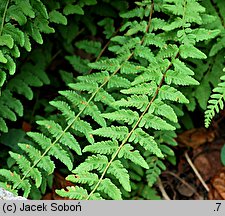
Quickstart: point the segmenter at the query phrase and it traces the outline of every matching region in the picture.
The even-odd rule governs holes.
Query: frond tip
[[[225,76],[224,74],[221,78],[220,76],[221,82],[222,83],[219,83],[217,87],[213,89],[213,92],[211,96],[209,101],[208,102],[207,110],[205,112],[205,127],[209,127],[210,123],[212,119],[215,115],[217,113],[224,108],[225,92]]]

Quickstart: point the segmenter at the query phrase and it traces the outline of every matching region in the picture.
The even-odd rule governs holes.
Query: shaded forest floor
[[[175,150],[177,159],[177,164],[175,167],[168,164],[167,170],[161,176],[160,189],[165,199],[180,200],[198,200],[202,199],[217,200],[225,199],[225,169],[221,162],[221,149],[225,142],[225,125],[222,117],[221,121],[214,123],[213,129],[206,130],[205,128],[196,128],[182,132],[177,138],[178,145]]]

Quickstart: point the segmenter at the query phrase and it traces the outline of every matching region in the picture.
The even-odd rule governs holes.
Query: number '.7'
[[[219,209],[221,205],[221,203],[216,203],[217,206],[218,204],[216,211],[219,211]]]

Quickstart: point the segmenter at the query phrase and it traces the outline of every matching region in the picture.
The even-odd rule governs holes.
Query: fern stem
[[[104,46],[95,60],[95,62],[98,61],[109,45],[111,41],[111,39],[115,36],[116,36],[119,31],[121,27],[119,27],[114,33],[108,41]],[[88,72],[89,75],[91,73],[93,69],[90,69]]]
[[[146,28],[146,33],[150,32],[149,31],[149,29],[151,25],[152,18],[154,7],[154,0],[152,0],[151,3],[150,16],[149,17],[148,24]],[[143,38],[142,41],[143,39],[142,44],[144,41],[144,36]]]
[[[10,0],[7,0],[5,8],[3,14],[2,21],[0,29],[0,35],[1,37],[2,33],[5,21],[7,11]]]

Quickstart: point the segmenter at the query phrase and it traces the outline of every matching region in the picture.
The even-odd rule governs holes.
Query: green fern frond
[[[218,114],[221,109],[222,111],[224,107],[225,91],[225,77],[224,75],[219,79],[221,79],[221,83],[218,84],[218,87],[214,88],[213,91],[212,95],[211,95],[209,100],[208,103],[207,109],[205,112],[205,126],[208,127],[209,127],[210,123],[212,119],[215,115],[217,112]]]
[[[144,111],[146,108],[149,102],[148,99],[149,98],[145,95],[132,95],[131,97],[127,97],[127,100],[123,98],[114,102],[113,104],[114,106],[123,107],[135,107],[141,111]]]
[[[138,143],[146,150],[147,150],[156,155],[159,157],[164,157],[161,151],[158,147],[158,144],[155,142],[154,137],[151,136],[140,128],[137,128],[133,133],[129,139],[129,142],[133,142],[132,141],[137,144]]]
[[[163,85],[159,91],[159,98],[162,100],[168,100],[175,101],[181,103],[187,103],[189,102],[187,98],[179,91],[172,87],[167,85]]]
[[[150,106],[149,112],[156,113],[154,114],[159,115],[165,117],[169,120],[176,123],[178,122],[177,116],[172,107],[169,105],[163,102],[159,99],[156,99],[152,104],[151,108]]]
[[[75,112],[71,110],[69,104],[63,101],[51,101],[50,104],[55,107],[60,111],[61,111],[63,115],[66,119],[66,121],[70,124],[72,122],[75,115]]]
[[[47,172],[49,174],[53,173],[54,169],[55,169],[55,165],[51,159],[50,156],[43,156],[41,155],[41,151],[36,149],[36,148],[30,145],[19,143],[21,144],[18,144],[21,149],[28,154],[30,159],[32,160],[34,164],[40,159],[38,158],[42,158],[40,162],[37,165],[37,167],[41,168]]]
[[[66,150],[65,150],[57,143],[52,144],[50,139],[43,135],[44,134],[33,132],[29,132],[28,135],[30,137],[38,144],[39,144],[41,148],[45,151],[45,154],[40,156],[42,157],[37,161],[38,163],[47,152],[49,156],[50,155],[58,159],[63,163],[71,170],[73,166],[72,163],[71,159],[68,154]]]
[[[111,87],[118,89],[120,93],[113,95],[114,102],[104,103],[99,100],[97,100],[108,107],[107,111],[102,110],[100,115],[106,119],[106,125],[93,130],[91,134],[97,137],[95,139],[107,138],[107,139],[85,147],[83,152],[93,152],[92,156],[88,157],[89,163],[87,159],[74,170],[75,174],[79,171],[96,169],[101,176],[91,191],[87,198],[88,199],[97,191],[101,191],[101,184],[106,180],[105,175],[112,174],[110,170],[114,162],[122,159],[133,163],[146,169],[152,166],[154,162],[147,163],[143,156],[155,154],[157,157],[166,158],[174,155],[173,151],[163,143],[165,137],[161,137],[158,141],[157,134],[151,136],[152,129],[168,132],[168,144],[175,145],[174,136],[171,131],[175,130],[174,124],[169,121],[176,123],[178,121],[176,112],[170,102],[188,103],[189,102],[182,92],[177,89],[177,85],[198,85],[198,82],[193,78],[194,72],[181,61],[179,57],[205,58],[205,54],[200,51],[195,45],[196,41],[201,41],[200,35],[194,39],[192,45],[187,46],[188,37],[182,37],[182,34],[188,32],[189,23],[196,23],[200,24],[201,20],[202,7],[196,2],[192,3],[188,2],[189,12],[191,7],[196,7],[195,12],[197,18],[190,18],[191,14],[184,14],[184,5],[180,4],[181,10],[179,15],[184,16],[182,25],[175,28],[182,28],[186,30],[177,35],[176,40],[181,45],[170,44],[169,40],[172,39],[162,34],[159,36],[153,33],[145,32],[148,27],[145,21],[140,20],[140,26],[137,27],[137,21],[127,21],[120,30],[125,35],[112,38],[112,44],[108,49],[118,57],[109,59],[105,58],[97,62],[89,64],[90,67],[100,72],[85,76],[78,77],[78,81],[82,81],[88,84],[84,87],[78,82],[74,85],[74,89],[89,92],[92,94],[89,100],[95,101],[95,98],[100,90],[104,88],[107,93]],[[124,17],[139,17],[143,20],[145,16],[151,15],[149,9],[146,14],[140,15],[145,10],[143,6],[141,8],[122,15]],[[160,160],[155,167],[153,173],[153,180],[148,181],[154,183],[164,168],[163,164]],[[116,188],[114,182],[110,182],[115,186],[114,191],[118,191],[117,195],[109,194],[105,189],[103,190],[110,198],[119,199],[119,192]],[[116,77],[120,77],[119,84],[110,86],[111,81]],[[109,156],[111,160],[104,156],[104,160],[98,161],[100,156],[101,160],[104,153]],[[141,146],[140,150],[133,146],[132,144],[138,144]],[[143,56],[135,50],[144,50]],[[140,38],[138,34],[144,33],[144,37]],[[120,182],[125,190],[125,182]],[[121,126],[114,125],[116,120]],[[76,107],[81,105],[75,101]],[[146,152],[142,157],[143,148]],[[125,86],[121,86],[124,79]],[[120,111],[119,107],[126,107]],[[179,4],[178,2],[174,2],[174,5]],[[129,108],[136,108],[135,111]],[[154,52],[150,51],[154,47]],[[89,184],[83,182],[79,184]],[[125,178],[125,169],[123,175]],[[164,119],[168,118],[168,122]],[[87,109],[90,102],[88,102]],[[84,109],[83,113],[86,114]]]
[[[138,150],[134,150],[134,148],[129,144],[125,144],[121,149],[118,155],[119,158],[123,158],[128,159],[134,163],[141,166],[146,169],[149,169],[149,167],[144,158],[143,158]]]
[[[102,83],[109,78],[109,73],[106,71],[101,71],[103,72],[98,72],[91,74],[83,76],[78,76],[77,79],[82,82],[98,83]]]
[[[75,83],[69,84],[69,87],[72,89],[79,91],[88,91],[86,92],[91,93],[95,92],[98,87],[97,83],[83,82],[78,82],[80,83]]]
[[[143,125],[146,129],[151,128],[153,128],[157,130],[175,130],[175,127],[168,123],[164,120],[159,117],[154,115],[150,113],[146,113],[148,114],[145,114],[140,122],[139,127],[143,127]]]
[[[121,110],[109,113],[104,113],[100,115],[104,117],[104,118],[109,119],[113,121],[117,121],[119,122],[121,121],[130,125],[131,125],[136,122],[139,118],[139,114],[136,112],[130,110],[126,110],[122,109]]]
[[[75,186],[70,186],[70,187],[68,186],[65,191],[64,189],[61,190],[56,190],[56,191],[60,196],[65,197],[69,197],[70,199],[79,200],[83,200],[87,198],[88,194],[87,190],[82,188],[83,187]]]
[[[78,183],[87,184],[90,186],[92,186],[97,183],[99,179],[98,178],[97,174],[94,173],[84,172],[82,173],[81,173],[74,175],[70,175],[65,178],[67,179],[65,180],[70,181],[74,183]]]
[[[75,173],[80,173],[87,172],[91,171],[95,169],[99,171],[105,170],[104,169],[106,166],[108,162],[108,158],[106,156],[102,155],[98,155],[96,156],[89,156],[83,163],[76,167],[76,169],[72,172]]]
[[[152,95],[153,95],[156,90],[157,86],[155,82],[150,82],[152,83],[146,83],[138,85],[135,86],[128,89],[121,90],[121,93],[126,94],[132,94],[132,95],[134,94],[143,95],[147,94],[151,96]]]
[[[114,140],[118,139],[118,140],[122,141],[127,136],[128,132],[128,128],[124,126],[113,126],[109,127],[105,127],[94,130],[92,132],[93,135],[98,135],[98,136],[110,138]]]
[[[98,188],[98,191],[100,191],[107,194],[108,196],[114,200],[122,200],[121,191],[112,183],[110,179],[106,178],[104,178],[101,182]]]
[[[107,86],[109,89],[112,88],[122,88],[120,87],[128,88],[132,85],[131,84],[129,80],[123,77],[116,75],[112,77],[109,81]]]
[[[69,132],[65,132],[63,136],[61,135],[63,130],[60,125],[56,123],[53,121],[41,120],[43,121],[37,121],[37,124],[44,126],[52,136],[53,137],[54,137],[63,145],[65,145],[72,149],[79,155],[81,155],[81,151],[79,143],[75,140],[75,139]]]
[[[90,68],[87,64],[89,63],[89,60],[80,58],[79,56],[67,56],[65,57],[73,67],[74,69],[75,70],[82,74],[84,74],[89,73],[87,72],[91,69]]]
[[[83,150],[83,152],[90,152],[94,153],[103,154],[111,155],[117,150],[119,146],[117,141],[115,140],[111,141],[110,139],[109,141],[105,141],[97,142],[92,145],[90,145],[86,146]]]
[[[176,103],[184,104],[189,102],[181,86],[199,85],[195,75],[186,59],[205,59],[206,55],[196,43],[209,40],[219,35],[219,31],[208,30],[203,18],[206,10],[195,0],[180,1],[176,0],[164,0],[160,2],[138,1],[135,9],[121,11],[122,26],[119,31],[120,36],[112,37],[108,49],[112,58],[97,55],[101,52],[99,42],[83,40],[75,43],[76,48],[81,49],[98,58],[96,62],[92,62],[92,58],[84,59],[74,54],[73,49],[68,48],[73,55],[66,57],[75,71],[83,74],[74,79],[69,79],[72,83],[65,83],[72,89],[59,91],[60,96],[50,103],[56,111],[56,115],[46,119],[37,121],[41,132],[29,132],[30,144],[19,144],[25,155],[12,153],[13,158],[19,158],[16,180],[8,175],[11,173],[0,169],[0,174],[8,181],[12,183],[15,190],[22,188],[27,196],[29,191],[24,188],[26,183],[29,189],[34,186],[33,179],[38,187],[45,187],[44,177],[40,177],[37,173],[43,176],[52,173],[54,169],[53,157],[65,164],[66,168],[74,173],[68,176],[67,180],[74,182],[77,186],[56,191],[60,196],[76,199],[114,199],[119,200],[138,190],[135,180],[142,185],[147,180],[149,188],[153,186],[165,166],[162,160],[173,161],[174,153],[171,146],[176,145],[174,130],[179,127],[178,118],[181,114],[181,109]],[[41,2],[32,2],[29,12],[30,17],[32,7],[35,16],[38,8],[40,14],[34,17],[35,25],[27,24],[26,38],[23,31],[15,31],[15,35],[11,34],[13,41],[9,37],[5,38],[4,46],[8,49],[13,46],[14,55],[19,56],[19,51],[16,47],[24,47],[27,40],[32,36],[39,43],[43,42],[42,33],[49,33],[54,30],[49,26],[49,21],[66,24],[66,14],[84,14],[83,6],[98,3],[94,1],[80,1],[77,5],[70,3],[63,5],[63,13],[56,17],[59,8],[55,8],[49,12]],[[38,75],[32,81],[25,69],[24,75],[18,78],[17,87],[15,80],[11,87],[10,91],[20,92],[30,99],[33,97],[32,86],[45,84],[44,80]],[[4,69],[10,69],[10,73],[14,73],[14,67],[3,51],[0,60],[5,61]],[[17,23],[23,24],[27,15],[23,15]],[[86,15],[83,22],[92,24]],[[9,112],[11,121],[16,119],[13,114]],[[72,36],[66,42],[72,43]],[[160,19],[153,15],[162,15]],[[105,34],[109,36],[109,30]],[[101,21],[100,26],[105,24]],[[9,110],[14,108],[9,106]],[[96,31],[93,27],[92,32]],[[46,167],[49,162],[49,168]]]
[[[121,162],[122,161],[116,160],[114,161],[113,161],[107,172],[108,173],[113,175],[118,179],[120,183],[126,191],[130,192],[131,191],[131,187],[129,183],[129,176],[128,172],[124,167]]]
[[[157,180],[159,175],[161,174],[162,170],[165,170],[166,168],[166,167],[161,160],[155,157],[152,157],[148,159],[148,164],[150,164],[149,166],[149,170],[146,171],[146,175],[147,181],[149,186],[152,187],[153,185]]]
[[[180,53],[181,57],[187,59],[185,58],[191,57],[189,58],[202,59],[206,59],[207,57],[204,53],[197,48],[191,45],[181,45],[180,49]]]
[[[195,79],[190,76],[186,76],[182,73],[177,71],[169,70],[168,69],[167,75],[165,79],[166,83],[170,85],[172,83],[176,84],[177,85],[181,85],[185,86],[190,85],[199,85],[199,82],[195,80]]]
[[[82,41],[76,42],[76,44],[75,44],[79,49],[83,49],[84,50],[88,53],[94,54],[96,58],[98,56],[101,50],[101,43],[97,41],[92,41],[84,40]]]
[[[100,26],[103,26],[104,27],[104,31],[102,32],[106,35],[106,39],[107,39],[111,38],[115,31],[114,22],[115,21],[111,18],[107,17],[108,18],[105,18],[98,22],[99,27]],[[118,2],[117,3],[118,5]]]
[[[25,173],[29,171],[30,169],[32,170],[30,171],[28,176],[32,176],[31,177],[35,182],[36,187],[40,187],[42,180],[42,176],[38,169],[36,168],[35,168],[31,169],[31,167],[31,163],[23,156],[22,155],[11,152],[9,152],[10,156],[14,159],[15,159],[16,163],[20,166],[19,167],[23,173]]]
[[[18,185],[18,189],[22,189],[24,192],[23,196],[26,197],[28,196],[30,192],[31,186],[28,180],[22,180],[19,174],[18,175],[15,171],[13,172],[12,172],[6,169],[0,169],[0,175],[7,179],[7,181],[11,182],[11,184],[16,185],[14,184],[18,184],[18,182],[22,182]]]

